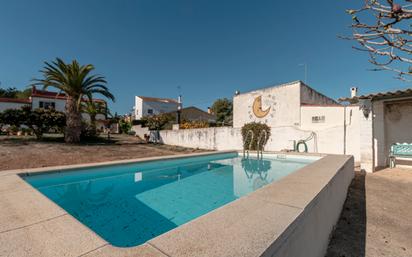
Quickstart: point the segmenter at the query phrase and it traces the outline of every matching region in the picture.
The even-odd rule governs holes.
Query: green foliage
[[[93,65],[89,64],[85,65],[80,65],[78,61],[74,60],[70,63],[65,63],[61,58],[56,58],[56,60],[50,63],[46,61],[42,72],[44,79],[35,79],[33,85],[41,85],[45,90],[49,87],[53,87],[65,93],[72,98],[78,103],[78,111],[81,107],[81,100],[85,97],[92,99],[93,94],[100,94],[113,101],[116,99],[114,97],[106,86],[107,82],[103,76],[89,74],[95,69]]]
[[[47,132],[53,132],[62,133],[64,128],[66,119],[64,113],[57,111],[53,109],[46,109],[40,108],[32,111],[30,107],[24,107],[21,109],[11,109],[3,111],[0,115],[0,122],[4,125],[9,125],[17,129],[22,125],[29,127],[34,133],[38,139],[42,138],[43,134]]]
[[[217,123],[222,123],[226,125],[231,125],[233,121],[233,102],[226,98],[222,98],[224,99],[219,99],[214,102],[211,108],[212,112],[216,115],[216,119]]]
[[[0,88],[0,97],[9,98],[20,98],[18,99],[29,98],[31,95],[31,88],[23,90],[19,90],[14,87],[10,87],[6,89]]]
[[[175,120],[175,116],[174,115],[169,113],[164,113],[166,114],[161,114],[153,116],[148,116],[141,119],[144,124],[151,130],[156,130],[171,129],[172,125]]]
[[[51,109],[38,108],[32,111],[28,108],[23,108],[24,120],[23,124],[29,127],[35,134],[36,138],[41,139],[44,133],[51,132],[59,133],[63,133],[66,121],[66,118],[64,113]]]
[[[19,109],[7,109],[0,114],[0,120],[3,125],[7,125],[19,127],[22,123],[23,125],[26,119],[23,110]]]
[[[245,143],[244,147],[248,150],[251,142],[251,136],[249,135],[248,134],[250,130],[253,132],[253,139],[250,150],[257,150],[257,144],[260,136],[261,136],[260,140],[262,141],[260,143],[263,148],[265,146],[267,142],[270,137],[271,133],[270,127],[267,125],[262,123],[252,122],[253,123],[248,123],[243,126],[241,130],[243,140]],[[267,135],[266,140],[263,135],[264,134],[262,134],[264,130],[266,131]]]
[[[123,120],[119,120],[119,125],[120,133],[123,133],[128,134],[132,127],[132,126],[131,122]]]
[[[30,97],[32,93],[32,89],[30,88],[26,88],[28,89],[20,90],[18,91],[16,95],[16,98],[22,99],[26,99]]]
[[[66,106],[67,123],[66,126],[65,141],[69,143],[79,143],[82,130],[81,117],[82,101],[86,99],[92,101],[94,94],[100,94],[113,101],[115,99],[113,95],[106,86],[107,82],[103,76],[93,75],[90,73],[95,69],[93,65],[89,64],[85,65],[80,65],[78,61],[74,60],[70,63],[65,63],[62,59],[56,58],[56,60],[50,63],[45,61],[45,65],[41,71],[43,78],[41,79],[35,79],[33,85],[41,85],[45,90],[49,87],[53,87],[64,93],[68,96]]]
[[[14,87],[10,87],[6,89],[0,88],[0,97],[9,98],[18,98],[16,97],[18,92],[20,92]]]

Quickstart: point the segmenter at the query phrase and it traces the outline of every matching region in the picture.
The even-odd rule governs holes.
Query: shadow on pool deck
[[[365,173],[357,172],[352,182],[348,191],[348,195],[346,200],[339,220],[331,239],[326,256],[329,257],[365,257],[366,235],[366,220],[367,222],[366,208]]]

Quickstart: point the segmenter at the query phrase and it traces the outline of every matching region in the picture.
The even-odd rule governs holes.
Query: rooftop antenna
[[[305,78],[304,83],[307,84],[307,64],[306,63],[302,63],[297,66],[304,66],[304,72]]]

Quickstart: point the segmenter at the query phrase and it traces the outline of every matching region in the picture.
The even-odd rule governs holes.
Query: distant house
[[[192,106],[184,108],[181,111],[181,117],[182,121],[197,121],[216,122],[216,116],[208,112],[202,110],[196,107]],[[176,115],[176,112],[175,112],[170,113]]]
[[[140,96],[136,96],[135,98],[134,115],[134,119],[138,120],[145,116],[150,116],[177,111],[179,105],[178,101],[174,99],[164,98],[159,98]]]
[[[25,99],[7,98],[0,98],[0,112],[9,109],[19,109],[24,106],[31,106],[32,110],[39,108],[46,108],[44,109],[52,108],[56,110],[61,112],[65,112],[65,106],[67,97],[64,93],[60,93],[42,90],[38,90],[34,85],[32,88],[31,96]],[[97,125],[99,128],[103,126],[106,119],[106,114],[97,114],[96,117]],[[104,107],[108,105],[105,100],[99,99],[94,99],[93,101],[101,103]],[[84,113],[83,112],[82,116],[84,120],[88,121],[90,118],[88,114]]]
[[[19,109],[25,106],[31,105],[31,100],[29,99],[24,99],[6,98],[0,98],[0,112],[1,112],[8,109]]]

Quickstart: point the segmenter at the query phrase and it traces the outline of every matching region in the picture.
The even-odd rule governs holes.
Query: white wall
[[[300,97],[302,105],[303,104],[311,104],[330,105],[337,105],[336,101],[322,94],[311,88],[303,83],[301,83]]]
[[[0,112],[5,111],[3,110],[14,109],[21,109],[21,107],[28,105],[30,104],[19,103],[5,102],[0,102]]]
[[[147,101],[137,96],[135,98],[135,104],[134,111],[135,119],[140,119],[145,116],[157,115],[159,114],[177,111],[178,105],[178,103],[172,102],[149,101]],[[149,114],[148,111],[149,109],[153,110],[153,114]]]
[[[150,135],[150,132],[148,128],[147,127],[143,127],[140,125],[134,125],[133,127],[132,125],[131,131],[133,131],[137,134],[135,135],[138,136],[142,139],[144,139],[144,135],[147,134],[145,135]]]
[[[165,144],[204,149],[217,150],[242,150],[241,128],[221,127],[216,128],[193,129],[175,130],[166,130],[160,131],[160,142]],[[315,138],[307,142],[309,152],[327,153],[334,154],[343,154],[343,126],[339,127],[333,127],[315,131]],[[297,141],[309,138],[313,130],[302,130],[298,128],[290,126],[283,127],[275,127],[271,128],[271,136],[264,150],[270,151],[293,150],[293,140]],[[347,149],[347,154],[352,154],[358,162],[360,159],[360,155],[358,150],[356,150],[356,139],[347,143],[352,147]]]
[[[361,111],[358,106],[301,106],[301,125],[300,129],[303,130],[313,131],[317,133],[318,137],[318,151],[325,153],[349,154],[354,155],[356,161],[360,161],[360,117]],[[324,122],[320,123],[313,123],[311,119],[315,116],[324,116],[325,118]],[[343,150],[346,143],[346,153]],[[345,130],[345,119],[346,121],[346,133]],[[346,134],[346,140],[345,137],[345,132]]]
[[[242,127],[245,123],[254,122],[258,122],[265,123],[271,127],[280,126],[288,126],[299,125],[300,119],[300,81],[274,87],[266,88],[234,96],[233,103],[234,111],[233,122],[233,127],[238,128]],[[262,97],[262,110],[266,110],[267,108],[271,108],[269,114],[263,118],[256,117],[253,112],[253,103],[255,98],[260,96]]]
[[[135,97],[135,102],[134,111],[135,119],[137,119],[137,120],[142,118],[143,117],[142,112],[143,114],[143,101],[140,97],[136,96]]]
[[[64,99],[56,99],[37,97],[32,97],[32,109],[40,108],[40,102],[54,102],[55,104],[55,110],[62,112],[65,112],[65,108],[66,100]]]

